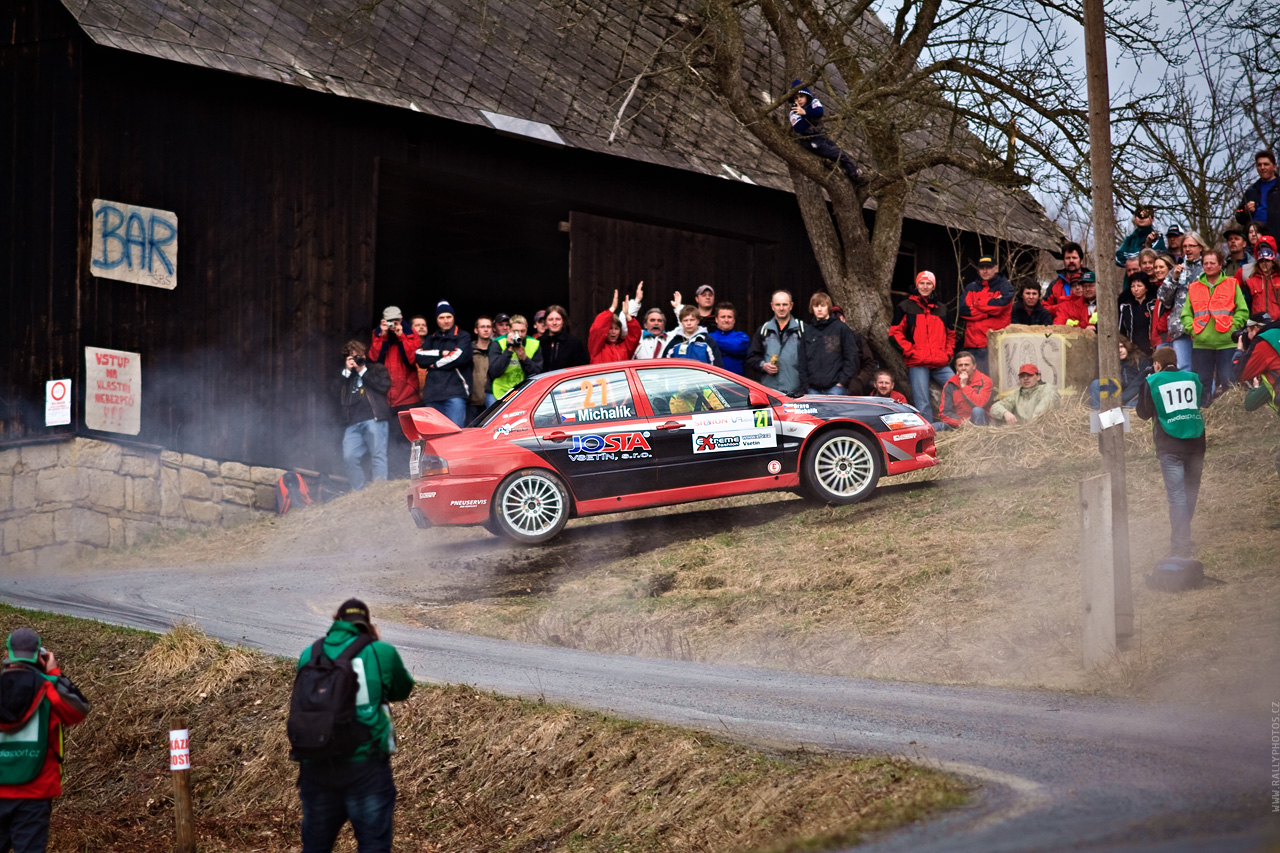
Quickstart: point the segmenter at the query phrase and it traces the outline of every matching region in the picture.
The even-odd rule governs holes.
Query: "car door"
[[[769,406],[752,407],[748,386],[696,366],[641,367],[636,372],[639,383],[653,413],[651,445],[655,453],[658,488],[665,490],[770,476],[770,463],[779,460],[778,428]]]
[[[593,500],[656,490],[657,486],[650,421],[639,416],[625,370],[616,370],[593,374],[582,374],[554,385],[535,409],[533,420],[541,455],[563,476],[578,500]]]

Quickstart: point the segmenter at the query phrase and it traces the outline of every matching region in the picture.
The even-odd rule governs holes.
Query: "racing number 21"
[[[580,388],[584,393],[583,408],[587,409],[599,406],[608,406],[608,395],[607,391],[608,381],[604,376],[593,380],[585,380],[580,384]],[[598,388],[600,397],[599,402],[593,402],[592,391],[593,387]]]

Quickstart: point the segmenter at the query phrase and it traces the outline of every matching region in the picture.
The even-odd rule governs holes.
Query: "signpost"
[[[191,766],[189,733],[185,717],[175,718],[172,724],[173,728],[169,731],[170,767],[174,785],[174,793],[176,832],[174,849],[176,853],[195,853],[196,847],[190,781]]]

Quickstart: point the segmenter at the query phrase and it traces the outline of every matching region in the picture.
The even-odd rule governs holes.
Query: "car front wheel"
[[[873,492],[878,482],[881,464],[878,451],[867,437],[855,431],[841,429],[822,433],[806,451],[803,466],[803,478],[806,492],[810,497],[823,502],[842,505],[855,503],[865,498]]]
[[[566,488],[559,478],[546,471],[527,469],[510,474],[498,487],[493,501],[494,521],[503,535],[523,544],[538,544],[549,540],[561,532],[569,517],[569,501]]]

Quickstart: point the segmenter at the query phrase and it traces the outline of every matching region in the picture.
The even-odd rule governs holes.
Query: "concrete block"
[[[161,474],[160,492],[161,508],[160,512],[163,517],[180,517],[182,512],[181,499],[181,483],[178,469],[166,467],[162,469]]]
[[[0,474],[0,511],[6,511],[12,509],[13,501],[13,488],[14,476],[6,474]]]
[[[55,467],[58,463],[58,451],[61,443],[52,443],[48,444],[32,445],[21,447],[21,460],[25,470],[32,471]]]
[[[183,510],[187,519],[196,523],[216,526],[220,524],[222,516],[222,505],[201,500],[183,499]]]
[[[58,543],[81,543],[106,548],[110,543],[110,529],[107,515],[83,508],[75,507],[54,513],[54,534]]]
[[[253,483],[274,486],[279,478],[285,473],[284,469],[272,468],[253,466],[251,469],[251,478]]]
[[[162,512],[161,491],[161,485],[157,479],[147,478],[126,478],[125,503],[125,509],[136,512],[149,515],[158,515]]]
[[[156,523],[144,521],[124,520],[124,544],[128,547],[132,547],[146,541],[159,527]]]
[[[125,483],[128,478],[118,474],[111,470],[88,470],[82,472],[82,478],[87,480],[88,494],[88,500],[94,507],[119,510],[125,508]]]
[[[277,492],[275,486],[267,486],[259,485],[254,488],[255,497],[254,498],[253,506],[262,510],[269,510],[274,511],[276,507],[276,498]]]
[[[76,442],[76,463],[82,467],[94,468],[109,471],[117,471],[120,467],[123,454],[120,446],[109,442],[83,439]]]
[[[225,485],[221,487],[221,500],[226,503],[249,507],[253,505],[255,495],[254,490],[255,489],[231,485]]]
[[[181,466],[203,472],[204,468],[205,459],[195,454],[183,453],[181,456]]]
[[[120,474],[135,477],[149,477],[158,478],[161,465],[159,457],[152,455],[137,456],[133,455],[127,455],[122,458],[119,469]]]
[[[211,499],[213,490],[208,477],[199,471],[184,467],[179,472],[182,497],[206,500]]]
[[[165,465],[177,466],[181,465],[182,458],[182,454],[177,452],[165,450],[161,451],[160,458],[161,463]]]
[[[73,468],[57,468],[37,471],[37,481],[36,498],[39,503],[69,502],[85,499],[88,494],[87,477],[83,477],[80,470]]]
[[[224,479],[251,482],[251,468],[241,463],[235,462],[223,462],[220,467],[220,474]]]
[[[41,548],[34,552],[36,569],[56,570],[77,563],[90,553],[93,549],[83,544],[68,543]]]
[[[117,517],[112,517],[108,519],[109,536],[109,547],[114,548],[120,548],[124,543],[124,528],[125,524],[124,519]]]
[[[37,505],[37,472],[16,474],[13,479],[12,509],[19,510],[34,509]]]
[[[11,550],[23,551],[55,543],[54,524],[54,514],[37,512],[7,522],[6,544]],[[11,536],[14,541],[10,542]]]
[[[14,474],[21,461],[20,450],[17,448],[13,448],[6,450],[0,450],[0,474]]]

